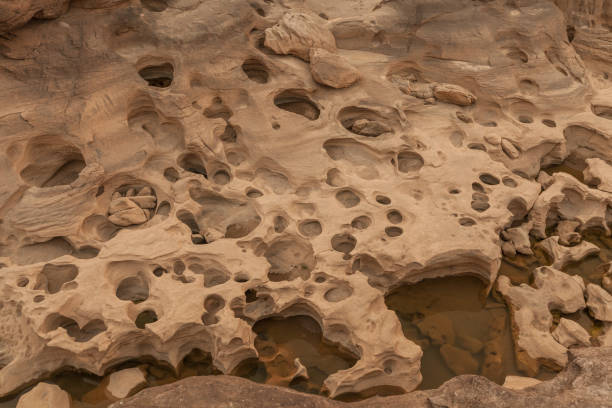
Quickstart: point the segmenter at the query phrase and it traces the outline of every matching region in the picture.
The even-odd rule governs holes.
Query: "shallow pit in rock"
[[[308,97],[304,91],[298,90],[287,90],[278,94],[274,99],[274,104],[279,108],[302,116],[313,121],[319,118],[320,111],[316,104]]]

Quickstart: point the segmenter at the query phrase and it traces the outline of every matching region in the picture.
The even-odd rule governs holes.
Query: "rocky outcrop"
[[[585,344],[585,337],[566,323],[554,328],[550,306],[569,313],[586,307],[594,316],[608,319],[609,299],[598,289],[588,289],[585,305],[581,278],[550,268],[537,269],[534,286],[515,286],[499,274],[502,256],[532,259],[544,249],[563,270],[597,250],[585,237],[595,228],[610,236],[612,198],[608,187],[612,146],[607,15],[601,2],[585,11],[576,1],[439,0],[334,2],[211,0],[0,1],[0,229],[0,397],[11,395],[65,367],[106,377],[142,358],[179,370],[193,349],[209,356],[211,370],[231,375],[251,360],[263,360],[254,327],[267,319],[310,318],[320,331],[321,341],[350,355],[345,364],[314,376],[318,366],[295,357],[280,377],[286,382],[317,377],[318,386],[332,397],[375,390],[413,391],[421,383],[422,348],[406,336],[399,318],[384,302],[393,289],[428,279],[469,275],[484,283],[482,297],[498,286],[512,309],[521,368],[532,375],[542,362],[558,370],[567,363],[566,345]],[[443,360],[457,374],[475,370],[480,363],[472,357],[481,347],[498,367],[497,345],[457,338],[457,344],[440,345]],[[480,377],[455,381],[428,399],[439,405],[468,382],[486,384]],[[416,328],[437,342],[441,319],[427,317]],[[594,345],[610,343],[609,321],[592,332]],[[484,384],[494,397],[510,391]],[[609,281],[598,277],[588,284],[609,287]]]
[[[537,384],[533,382],[525,389],[512,389],[500,386],[482,377],[467,375],[456,377],[435,390],[419,391],[404,395],[381,398],[377,397],[356,403],[348,404],[305,394],[282,388],[256,384],[239,378],[222,376],[214,377],[193,377],[169,385],[147,389],[130,398],[113,404],[110,408],[159,408],[173,406],[180,406],[186,408],[200,408],[205,406],[211,408],[232,406],[242,408],[266,406],[271,407],[302,406],[317,408],[332,408],[351,407],[358,408],[379,408],[405,406],[416,407],[460,407],[483,406],[495,408],[507,408],[521,406],[531,406],[535,407],[552,406],[563,408],[582,406],[596,408],[608,408],[612,397],[612,389],[610,382],[612,375],[612,348],[577,349],[570,352],[570,363],[555,379]]]
[[[571,276],[549,267],[542,267],[534,270],[534,282],[533,287],[528,285],[512,286],[508,277],[500,276],[498,280],[498,289],[509,304],[512,314],[513,325],[516,329],[515,337],[517,364],[528,373],[535,375],[539,368],[539,364],[545,364],[552,367],[563,367],[567,362],[567,348],[556,341],[550,331],[553,321],[551,310],[559,310],[565,313],[572,313],[585,308],[584,292],[585,287],[581,277]]]

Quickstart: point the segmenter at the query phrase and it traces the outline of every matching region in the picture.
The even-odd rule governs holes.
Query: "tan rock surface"
[[[575,1],[436,0],[351,2],[202,0],[30,0],[18,2],[0,1],[0,100],[0,323],[0,396],[6,396],[67,366],[102,376],[125,361],[148,357],[177,368],[193,348],[210,353],[215,368],[227,375],[257,353],[253,324],[265,318],[307,315],[319,323],[324,338],[356,356],[356,364],[327,376],[324,385],[331,397],[385,386],[409,392],[419,385],[422,349],[404,336],[398,316],[386,307],[384,297],[392,288],[429,278],[470,274],[494,286],[503,254],[531,254],[531,239],[548,241],[558,267],[581,257],[571,253],[590,244],[562,248],[548,234],[560,226],[564,244],[576,244],[576,234],[597,226],[610,235],[612,197],[608,188],[612,143],[609,18],[602,8],[588,12]],[[519,328],[515,341],[530,373],[540,359],[559,369],[567,362],[566,349],[551,336],[551,306],[569,312],[585,307],[579,280],[548,267],[536,272],[535,287],[510,285],[507,278],[498,281]],[[315,49],[330,53],[343,74],[323,81]],[[585,185],[577,172],[543,172],[564,163],[588,170]],[[437,335],[450,335],[439,322],[429,322],[428,331]],[[317,80],[339,85],[354,83],[345,89],[318,85]],[[337,59],[343,58],[360,74],[342,65]],[[566,21],[575,26],[571,41]]]
[[[565,347],[569,347],[577,345],[580,346],[590,346],[590,337],[587,331],[577,323],[571,320],[565,318],[561,318],[559,324],[552,332],[553,338],[558,342]]]
[[[109,377],[109,382],[106,388],[107,392],[111,394],[113,397],[118,399],[125,398],[133,394],[141,388],[145,386],[147,382],[144,371],[136,366],[132,368],[125,369],[112,373]]]
[[[612,295],[600,286],[595,284],[589,284],[586,288],[587,302],[586,304],[590,312],[596,319],[608,322],[612,322]]]
[[[528,377],[512,376],[507,376],[504,382],[503,387],[515,390],[521,390],[525,388],[531,387],[540,383],[542,381],[532,378]]]
[[[71,398],[69,394],[56,385],[42,382],[37,384],[34,388],[21,396],[17,404],[17,408],[71,408]]]
[[[507,276],[500,276],[498,280],[498,289],[510,306],[512,313],[513,326],[516,328],[515,339],[517,362],[526,372],[532,375],[536,374],[540,364],[562,367],[567,363],[567,348],[556,341],[550,331],[553,321],[551,310],[559,310],[564,313],[572,313],[585,308],[584,292],[585,288],[581,277],[568,275],[550,267],[541,267],[534,271],[534,287],[524,284],[514,287]]]

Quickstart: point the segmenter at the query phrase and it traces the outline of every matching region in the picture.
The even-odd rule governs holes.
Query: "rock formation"
[[[246,408],[265,406],[305,406],[319,408],[339,408],[352,406],[356,408],[375,408],[412,407],[416,408],[485,406],[495,408],[525,406],[543,407],[548,406],[567,408],[580,406],[596,408],[609,408],[612,392],[610,385],[612,348],[575,349],[570,357],[571,361],[564,371],[553,380],[544,382],[532,381],[517,387],[502,387],[481,377],[465,375],[456,377],[437,389],[410,393],[405,395],[388,397],[378,397],[355,403],[349,404],[299,393],[281,388],[254,384],[239,378],[222,376],[190,378],[170,385],[148,389],[131,398],[112,405],[111,408],[164,408],[180,402],[180,407],[189,408],[238,406]],[[516,378],[509,383],[516,383]]]
[[[208,354],[216,372],[235,374],[249,361],[262,356],[253,327],[262,320],[306,316],[316,321],[323,340],[350,356],[351,366],[324,375],[322,390],[331,397],[412,391],[420,385],[422,348],[406,337],[397,314],[386,306],[385,298],[393,289],[428,279],[468,275],[482,280],[486,292],[505,299],[511,312],[516,356],[524,375],[536,376],[541,364],[560,371],[567,363],[568,348],[587,344],[586,334],[567,321],[572,313],[590,313],[593,329],[587,332],[594,348],[612,342],[610,279],[603,268],[582,274],[577,262],[606,261],[612,216],[612,79],[609,72],[612,13],[607,1],[541,0],[427,0],[339,2],[312,0],[31,0],[0,2],[0,175],[0,396],[9,396],[66,368],[107,377],[127,363],[149,358],[177,370],[195,349]],[[502,257],[533,260],[539,250],[551,257],[551,263],[528,272],[533,282],[519,286],[500,271]],[[484,347],[442,345],[441,354],[456,375],[479,367],[473,358]],[[440,406],[466,381],[477,387],[485,379],[461,377],[428,399]],[[308,365],[295,358],[284,380],[311,377]],[[501,398],[532,398],[485,383]]]

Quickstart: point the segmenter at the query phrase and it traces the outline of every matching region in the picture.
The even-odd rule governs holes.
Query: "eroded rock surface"
[[[329,396],[376,391],[412,392],[421,382],[421,347],[405,337],[398,316],[385,305],[385,295],[396,288],[430,278],[469,275],[482,280],[486,292],[498,287],[512,310],[515,350],[524,372],[535,376],[541,363],[558,370],[567,364],[567,348],[587,341],[554,315],[591,311],[593,345],[610,343],[609,279],[600,268],[587,276],[574,264],[606,257],[612,219],[610,181],[612,120],[608,12],[601,7],[585,8],[573,1],[444,0],[333,2],[210,0],[33,0],[0,3],[1,106],[0,122],[0,396],[6,396],[63,368],[103,375],[144,357],[178,369],[194,349],[208,354],[213,369],[229,375],[263,354],[256,346],[255,324],[269,318],[309,317],[319,326],[322,339],[350,355],[350,364],[318,377]],[[444,359],[456,374],[479,368],[470,355],[485,350],[497,376],[501,369],[493,357],[498,346],[460,338],[444,347]],[[543,264],[520,286],[505,275],[497,281],[503,256],[537,263],[540,249],[549,254],[553,269]],[[308,379],[313,373],[297,358],[281,369],[284,380]],[[417,328],[442,345],[448,343],[439,321],[428,321]],[[430,403],[441,405],[450,394],[441,391]],[[479,377],[471,377],[472,384],[489,384]],[[599,244],[588,241],[596,228]],[[466,384],[457,379],[444,389]]]

